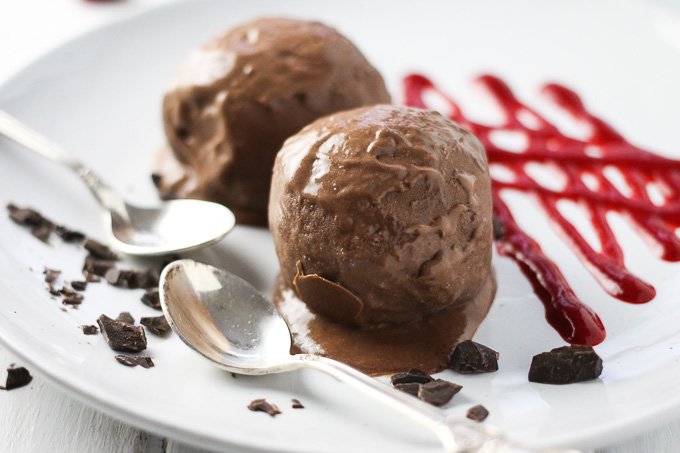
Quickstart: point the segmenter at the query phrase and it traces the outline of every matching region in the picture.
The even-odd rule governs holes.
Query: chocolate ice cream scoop
[[[473,299],[491,279],[492,213],[491,188],[486,156],[483,147],[471,133],[436,112],[384,105],[379,105],[339,113],[317,120],[286,141],[275,162],[269,208],[269,221],[281,267],[283,284],[294,291],[312,313],[342,324],[370,328],[420,321],[429,316]]]
[[[284,140],[315,119],[341,110],[390,101],[382,77],[351,42],[335,30],[317,22],[274,18],[253,21],[233,29],[207,43],[192,55],[181,70],[163,102],[163,118],[169,146],[162,151],[155,180],[163,196],[200,198],[223,203],[233,210],[240,222],[266,224],[267,202],[274,159]]]

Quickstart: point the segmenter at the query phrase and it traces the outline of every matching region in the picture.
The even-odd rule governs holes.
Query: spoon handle
[[[350,385],[376,400],[380,401],[428,428],[437,435],[446,452],[475,452],[498,453],[505,452],[524,453],[540,451],[513,444],[503,439],[498,429],[492,426],[476,425],[460,421],[454,421],[444,412],[406,393],[390,387],[340,362],[327,358],[313,355],[299,354],[294,357],[300,366],[322,371]],[[544,453],[551,452],[564,452],[568,450],[539,450]]]
[[[65,166],[77,174],[102,206],[119,214],[125,215],[124,202],[118,194],[101,180],[93,171],[64,150],[4,111],[0,110],[0,135],[4,136],[47,159]]]

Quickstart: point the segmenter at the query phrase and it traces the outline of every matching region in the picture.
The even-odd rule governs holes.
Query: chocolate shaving
[[[461,374],[477,374],[481,373],[494,372],[498,370],[498,360],[499,354],[495,351],[485,346],[470,340],[466,340],[458,344],[455,348],[449,359],[449,368]]]
[[[304,407],[304,405],[297,399],[292,399],[292,408],[295,409],[303,409]]]
[[[529,373],[529,381],[538,383],[551,384],[566,384],[596,379],[601,375],[603,368],[602,360],[590,346],[564,346],[537,355],[533,357]]]
[[[85,291],[87,287],[87,281],[71,281],[70,285],[74,290],[79,291]]]
[[[86,235],[81,232],[69,229],[67,227],[59,225],[55,227],[55,232],[61,239],[63,241],[67,243],[81,243],[86,239]]]
[[[139,352],[147,348],[147,340],[143,328],[139,326],[135,326],[119,321],[112,319],[105,315],[101,315],[97,320],[101,332],[110,348],[116,351],[125,352]]]
[[[134,325],[135,324],[135,320],[133,316],[128,312],[121,312],[116,319],[116,321],[119,321],[130,325]]]
[[[163,315],[155,317],[141,317],[140,324],[144,326],[152,333],[159,336],[163,336],[167,334],[172,330],[166,319]]]
[[[118,256],[107,246],[95,240],[87,238],[83,245],[86,250],[94,257],[100,259],[113,261],[118,260]]]
[[[460,385],[440,379],[437,379],[425,384],[421,384],[417,395],[419,399],[436,406],[441,406],[449,402],[455,394],[459,392],[462,388]]]
[[[147,369],[155,366],[155,365],[151,358],[146,356],[135,356],[135,357],[123,355],[116,355],[115,358],[118,362],[126,366],[133,367],[140,366]]]
[[[89,274],[101,277],[104,277],[109,270],[115,267],[115,262],[110,260],[104,260],[96,258],[88,255],[85,259],[83,267],[83,274],[87,276]]]
[[[433,379],[430,375],[419,369],[411,369],[410,371],[395,374],[391,376],[391,381],[392,385],[396,386],[397,384],[414,383],[422,384],[433,381]]]
[[[82,328],[83,334],[88,335],[95,335],[99,332],[97,326],[93,325],[83,325]]]
[[[269,403],[264,399],[256,399],[251,402],[248,406],[249,410],[257,412],[264,412],[273,417],[281,413],[281,412],[276,405]]]
[[[53,269],[45,268],[43,272],[44,277],[44,281],[49,284],[51,284],[55,282],[61,273],[61,272],[62,271]]]
[[[29,384],[33,379],[29,371],[24,367],[20,367],[14,368],[12,363],[12,367],[7,369],[7,377],[6,382],[4,387],[0,387],[0,389],[10,390],[18,388],[23,387]]]
[[[160,311],[161,307],[159,293],[159,288],[149,288],[144,294],[141,299],[144,304]]]
[[[20,225],[29,226],[35,227],[47,222],[52,223],[45,219],[41,214],[34,210],[29,208],[20,208],[15,205],[10,203],[6,207],[9,212],[9,217],[16,223]]]
[[[414,396],[418,396],[418,393],[422,384],[421,383],[413,382],[408,382],[406,383],[402,383],[394,384],[394,387],[399,390],[410,394]]]
[[[467,418],[478,422],[482,422],[489,416],[489,411],[482,405],[477,405],[470,408],[467,412]]]

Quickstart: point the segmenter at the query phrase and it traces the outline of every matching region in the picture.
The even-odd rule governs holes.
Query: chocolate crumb
[[[49,243],[49,239],[55,226],[50,223],[44,223],[36,226],[31,229],[31,234],[35,237],[41,241],[45,243]]]
[[[68,295],[70,296],[65,296],[62,300],[62,304],[71,306],[74,308],[82,304],[83,300],[83,296],[81,295]]]
[[[304,405],[297,399],[292,399],[292,408],[295,409],[303,409],[304,407]]]
[[[498,370],[498,360],[499,354],[495,351],[485,346],[470,340],[466,340],[458,344],[455,348],[449,359],[449,368],[461,374],[476,374],[481,373],[494,372]]]
[[[159,336],[163,336],[167,334],[172,330],[166,319],[163,315],[155,317],[141,317],[140,324],[144,326],[152,333]]]
[[[422,384],[427,383],[433,381],[432,377],[423,371],[419,369],[411,369],[410,371],[395,374],[391,376],[391,381],[392,385],[402,384],[407,383],[417,383]]]
[[[256,399],[251,402],[248,406],[249,410],[257,412],[257,411],[264,412],[273,417],[281,413],[281,412],[276,405],[269,403],[264,399]]]
[[[489,411],[482,405],[477,405],[470,408],[467,412],[467,418],[478,422],[482,422],[489,416]]]
[[[15,205],[11,203],[6,206],[9,213],[9,217],[16,223],[20,225],[31,226],[35,227],[40,225],[48,221],[41,214],[34,210],[29,208],[20,208]]]
[[[499,219],[495,216],[493,216],[492,219],[493,237],[495,241],[501,240],[504,237],[505,233],[503,225]]]
[[[97,326],[93,325],[83,325],[82,328],[83,334],[88,335],[95,335],[99,332]]]
[[[135,356],[135,357],[123,355],[116,355],[115,358],[118,362],[126,366],[133,367],[140,366],[147,369],[156,366],[150,357],[142,356]]]
[[[152,173],[151,176],[152,181],[154,185],[157,189],[160,189],[161,187],[162,177],[160,174],[156,173]]]
[[[57,279],[61,273],[61,271],[55,269],[45,268],[43,272],[44,277],[44,281],[49,284],[54,283]]]
[[[590,346],[574,346],[561,347],[553,349],[549,352],[544,352],[533,357],[529,373],[529,381],[538,383],[551,384],[566,384],[596,379],[601,375],[603,368],[602,360]]]
[[[87,286],[87,281],[71,281],[70,285],[74,290],[79,291],[85,291]]]
[[[159,294],[159,288],[149,288],[144,294],[140,300],[146,305],[159,310],[161,309]]]
[[[135,326],[119,321],[112,319],[105,315],[101,315],[97,320],[101,332],[110,348],[116,351],[125,352],[139,352],[147,348],[147,340],[143,328],[139,326]]]
[[[408,382],[406,383],[402,383],[394,384],[394,387],[399,390],[403,391],[410,394],[414,396],[418,396],[418,393],[422,384],[421,383],[413,382]]]
[[[78,243],[83,242],[86,238],[85,234],[81,232],[70,229],[64,226],[59,225],[55,227],[55,232],[61,239],[63,241],[67,243]]]
[[[83,271],[84,279],[85,277],[86,282],[91,283],[101,282],[101,277],[87,271]]]
[[[128,324],[133,325],[135,324],[135,320],[133,316],[128,312],[121,312],[116,319],[116,321],[119,321]]]
[[[94,257],[100,259],[114,261],[118,259],[118,256],[107,246],[95,240],[87,238],[83,245],[86,250]]]
[[[441,406],[449,402],[453,396],[461,390],[462,386],[451,382],[440,379],[437,379],[425,384],[421,384],[417,395],[419,399],[436,406]]]
[[[53,296],[61,296],[62,294],[60,291],[51,284],[49,284],[48,287],[48,292]]]
[[[0,388],[4,389],[9,391],[10,390],[18,388],[23,387],[29,384],[33,379],[30,373],[27,369],[23,367],[19,367],[15,368],[13,366],[7,369],[7,377],[5,386]]]

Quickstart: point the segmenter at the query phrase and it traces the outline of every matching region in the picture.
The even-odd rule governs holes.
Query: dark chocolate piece
[[[303,409],[304,407],[304,405],[297,399],[292,399],[292,408],[295,409]]]
[[[495,351],[485,346],[470,340],[466,340],[458,344],[455,348],[449,359],[449,368],[461,374],[476,374],[481,373],[494,372],[498,370],[498,360],[499,354]]]
[[[602,360],[590,346],[574,346],[561,347],[553,349],[549,352],[544,352],[533,357],[529,373],[529,381],[538,383],[551,384],[566,384],[596,379],[601,375],[603,368]]]
[[[93,325],[83,325],[82,328],[83,334],[88,335],[95,335],[99,332],[97,326]]]
[[[110,348],[116,351],[125,352],[139,352],[146,349],[147,341],[144,330],[141,326],[135,326],[119,321],[112,319],[105,315],[101,315],[97,320],[101,332]]]
[[[83,267],[83,275],[92,274],[100,277],[104,277],[109,270],[115,267],[115,262],[110,260],[104,260],[96,258],[92,256],[86,256]]]
[[[57,279],[61,273],[61,271],[60,270],[45,268],[43,272],[44,277],[44,281],[49,284],[54,283]]]
[[[35,210],[28,208],[20,208],[15,205],[10,203],[6,206],[9,213],[9,217],[16,223],[20,225],[31,226],[35,227],[47,222],[51,223]]]
[[[467,418],[478,422],[482,422],[489,416],[489,411],[482,405],[477,405],[470,408],[467,412]]]
[[[449,402],[453,396],[461,390],[462,386],[451,382],[440,379],[437,379],[425,384],[421,384],[417,395],[419,399],[436,406],[441,406]]]
[[[106,260],[112,260],[114,261],[118,259],[118,256],[107,246],[95,240],[87,238],[83,245],[86,250],[93,256],[96,258]]]
[[[503,225],[500,221],[496,216],[492,216],[493,237],[495,241],[497,241],[502,239],[505,233]]]
[[[55,227],[55,233],[60,237],[62,241],[69,243],[78,243],[83,242],[86,238],[85,234],[81,232],[70,229],[64,226],[59,225]]]
[[[276,405],[269,403],[264,399],[255,399],[248,405],[248,409],[252,411],[257,411],[264,412],[268,414],[273,417],[281,413],[281,412]]]
[[[49,284],[48,287],[48,291],[51,295],[56,296],[61,296],[62,294],[60,291],[51,284]]]
[[[419,369],[411,369],[410,371],[395,374],[391,376],[391,381],[392,385],[402,384],[409,383],[417,383],[422,384],[433,381],[432,377],[423,371]]]
[[[156,335],[163,336],[167,334],[172,330],[166,319],[163,315],[155,317],[141,317],[140,324],[144,326],[152,333]]]
[[[156,288],[151,288],[146,291],[142,297],[141,300],[144,304],[160,311],[161,307],[159,295],[159,290],[156,286]]]
[[[118,362],[126,366],[133,367],[140,366],[147,369],[156,366],[150,357],[142,356],[136,356],[116,355],[115,358]]]
[[[399,390],[403,391],[410,394],[414,396],[418,396],[418,393],[422,384],[421,383],[413,382],[405,382],[407,383],[402,383],[394,384],[394,387]]]
[[[76,307],[82,304],[83,300],[83,296],[81,295],[74,295],[76,296],[68,295],[70,296],[65,296],[62,300],[62,304],[67,305],[71,305],[72,307]]]
[[[160,189],[161,187],[162,176],[160,174],[156,173],[152,173],[151,176],[152,181],[154,185],[157,189]]]
[[[29,371],[25,367],[20,367],[14,368],[12,363],[12,367],[7,369],[7,376],[6,383],[4,387],[0,387],[6,390],[10,390],[18,388],[23,387],[29,384],[33,379]]]
[[[38,239],[44,243],[48,243],[52,233],[54,229],[54,225],[50,223],[44,223],[36,226],[31,229],[31,234]]]
[[[133,325],[135,324],[135,320],[133,316],[128,312],[121,312],[116,319],[116,321],[119,321],[128,324]]]
[[[71,281],[70,285],[74,290],[78,291],[82,291],[86,290],[87,285],[87,281]]]

